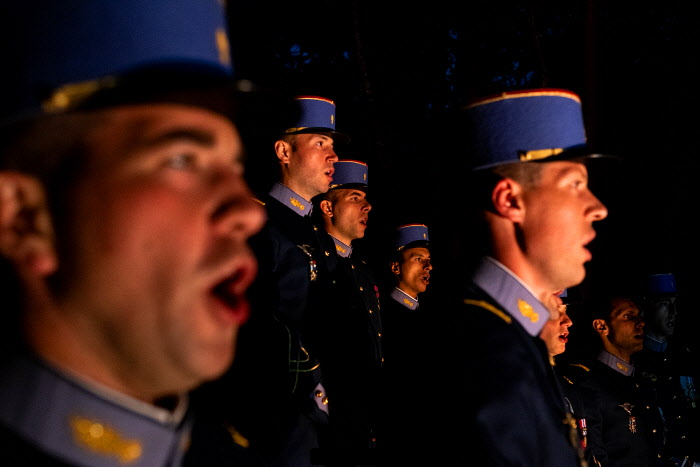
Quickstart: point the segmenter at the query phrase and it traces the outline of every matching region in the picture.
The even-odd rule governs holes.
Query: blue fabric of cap
[[[299,106],[299,118],[292,127],[286,130],[287,133],[299,132],[308,129],[325,129],[330,132],[334,132],[336,128],[335,119],[336,104],[330,99],[317,96],[297,96],[295,99]]]
[[[366,163],[353,160],[340,160],[334,163],[334,167],[333,180],[330,185],[330,189],[337,188],[341,188],[345,185],[361,185],[367,188],[368,184],[368,167]]]
[[[395,249],[401,249],[413,242],[419,242],[417,241],[428,242],[429,240],[428,227],[423,224],[409,224],[397,227],[395,234],[395,240],[394,245]]]
[[[2,40],[2,54],[6,71],[0,79],[4,89],[13,91],[2,110],[3,115],[40,111],[57,88],[68,85],[77,85],[111,76],[118,76],[145,69],[160,68],[200,72],[208,76],[216,75],[229,76],[233,74],[228,38],[226,10],[220,0],[39,0],[31,2],[5,2],[0,8],[0,28],[4,36],[13,41]]]
[[[647,277],[646,288],[647,294],[668,295],[676,294],[677,292],[675,277],[672,273],[664,273],[662,274],[652,274]]]
[[[580,152],[586,149],[586,136],[580,99],[575,93],[561,89],[542,88],[529,90],[505,92],[499,95],[481,99],[466,107],[469,168],[473,170],[491,167],[502,164],[530,160],[542,160]]]

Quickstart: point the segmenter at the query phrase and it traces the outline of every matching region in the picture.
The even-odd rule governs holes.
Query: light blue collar
[[[410,310],[415,310],[419,307],[418,299],[412,297],[397,287],[395,287],[390,294],[391,298],[405,307]]]
[[[306,216],[311,214],[313,206],[311,202],[305,199],[281,183],[277,182],[270,189],[269,195],[283,204],[299,215],[302,216]]]
[[[485,257],[477,268],[472,278],[473,282],[489,295],[510,315],[523,326],[528,333],[533,337],[538,335],[549,318],[549,311],[534,295],[531,290],[506,267],[496,260],[490,257]]]
[[[634,373],[634,367],[633,365],[606,351],[602,350],[598,355],[597,359],[604,364],[614,370],[626,376],[632,376]]]
[[[329,234],[334,242],[336,251],[339,256],[347,258],[351,256],[352,252],[352,247],[346,244],[333,236]]]
[[[17,358],[5,367],[0,386],[0,422],[40,449],[73,465],[88,465],[98,467],[123,467],[180,466],[188,446],[193,420],[189,415],[178,421],[172,420],[168,422],[153,417],[141,410],[134,410],[140,403],[125,405],[108,396],[108,392],[96,393],[93,389],[31,357],[23,356]]]
[[[659,341],[645,334],[643,337],[644,339],[644,348],[652,351],[661,353],[667,351],[668,340],[663,341]]]

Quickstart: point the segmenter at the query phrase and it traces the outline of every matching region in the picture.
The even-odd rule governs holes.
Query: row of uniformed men
[[[347,200],[329,188],[334,176],[335,112],[311,111],[312,122],[289,125],[274,145],[282,176],[260,205],[254,202],[242,173],[242,142],[232,121],[233,79],[224,6],[217,0],[121,0],[5,3],[0,12],[2,46],[8,67],[0,78],[7,93],[2,105],[2,154],[0,172],[0,251],[8,278],[0,284],[12,327],[6,342],[22,341],[3,354],[0,384],[0,436],[4,464],[117,466],[242,465],[311,465],[311,448],[329,446],[330,464],[338,452],[361,453],[367,418],[354,416],[368,398],[366,381],[343,370],[348,365],[382,366],[376,318],[366,310],[377,297],[367,290],[357,260],[320,254],[350,248],[351,237],[341,238],[336,209]],[[595,223],[608,215],[607,208],[589,191],[587,161],[599,156],[587,146],[580,97],[566,89],[531,89],[490,96],[468,105],[465,137],[469,200],[464,212],[486,236],[485,254],[450,307],[454,312],[441,350],[452,371],[432,373],[420,364],[410,367],[404,384],[427,377],[447,398],[411,392],[429,408],[420,411],[417,430],[402,427],[397,464],[471,465],[476,458],[485,465],[572,466],[582,462],[571,439],[561,388],[556,383],[538,335],[551,313],[546,304],[553,291],[575,286],[583,280]],[[328,193],[317,209],[326,233],[305,216],[316,197]],[[365,333],[365,360],[353,354],[359,334]],[[354,228],[361,230],[367,218],[358,206]],[[212,385],[190,399],[192,389],[214,379]],[[247,326],[241,327],[248,314],[247,289],[253,309]],[[327,99],[304,99],[327,109]],[[229,431],[220,429],[221,419],[234,423]],[[330,410],[319,395],[329,391]],[[328,307],[324,294],[332,295],[336,306]]]

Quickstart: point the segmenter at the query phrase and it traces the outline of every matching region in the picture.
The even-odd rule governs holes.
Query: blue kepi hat
[[[645,291],[647,295],[656,296],[672,296],[677,295],[676,281],[673,273],[662,273],[660,274],[652,274],[647,277]]]
[[[425,224],[406,224],[396,228],[395,235],[394,248],[397,250],[401,250],[415,243],[418,244],[427,246],[429,241],[428,228]]]
[[[284,134],[325,133],[330,134],[334,140],[345,142],[349,142],[349,137],[342,133],[336,131],[336,105],[334,101],[325,97],[304,95],[306,96],[297,96],[293,99],[298,106],[298,118],[292,125],[284,130]]]
[[[141,100],[147,100],[156,90],[161,92],[186,75],[189,84],[195,78],[233,83],[226,11],[221,0],[37,0],[32,2],[10,1],[0,5],[0,45],[6,72],[0,76],[0,83],[6,91],[0,111],[0,121],[7,121],[73,109],[104,90],[125,89],[127,81],[133,89],[135,82],[144,83],[146,72],[161,71],[160,79],[150,79],[148,92],[140,85]],[[138,75],[140,79],[126,79]]]
[[[359,188],[366,189],[368,186],[368,167],[366,163],[354,160],[340,160],[334,163],[334,167],[333,180],[330,185],[330,189],[341,188]]]
[[[510,91],[480,99],[467,106],[466,111],[468,132],[469,166],[472,171],[508,163],[531,161],[544,161],[603,156],[593,153],[588,149],[580,98],[576,93],[562,89],[543,88],[537,89]]]

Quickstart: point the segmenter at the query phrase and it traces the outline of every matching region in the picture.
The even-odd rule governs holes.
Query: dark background
[[[698,164],[698,95],[700,18],[692,12],[692,3],[604,1],[463,2],[436,0],[409,6],[407,2],[311,1],[279,5],[242,0],[231,4],[231,35],[237,77],[289,95],[310,94],[332,98],[337,104],[337,129],[351,135],[351,144],[336,149],[340,157],[368,162],[373,209],[363,245],[370,252],[381,252],[394,225],[410,222],[428,223],[433,247],[433,283],[460,272],[459,255],[473,239],[458,217],[464,202],[462,160],[466,155],[460,143],[460,115],[462,107],[475,97],[508,90],[541,87],[567,88],[582,97],[589,142],[594,149],[620,157],[621,167],[592,177],[594,192],[609,206],[609,218],[596,224],[598,233],[586,282],[572,292],[582,296],[599,287],[629,288],[638,284],[647,273],[675,272],[681,294],[679,324],[687,331],[698,322],[691,299],[698,280],[695,206],[692,201]],[[263,128],[276,117],[265,110],[257,126],[263,136],[249,145],[249,179],[255,190],[264,190],[274,178],[274,154]]]

